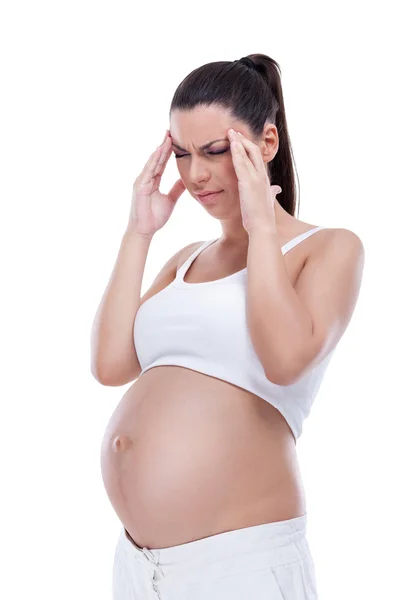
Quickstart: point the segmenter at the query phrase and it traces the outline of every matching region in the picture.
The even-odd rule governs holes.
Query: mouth
[[[222,191],[214,192],[206,194],[198,195],[200,194],[195,194],[198,199],[201,203],[207,203],[212,201],[224,190],[220,190]]]

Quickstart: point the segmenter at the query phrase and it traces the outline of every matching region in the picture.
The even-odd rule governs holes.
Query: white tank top
[[[203,243],[185,262],[178,270],[172,283],[143,303],[136,314],[134,322],[134,340],[136,352],[142,369],[140,376],[153,367],[164,365],[176,365],[200,372],[231,383],[247,390],[267,401],[279,410],[287,422],[296,440],[301,435],[303,422],[307,417],[320,386],[323,376],[334,350],[312,369],[293,384],[286,386],[275,384],[268,380],[252,344],[247,328],[246,315],[246,300],[247,268],[217,280],[198,283],[189,283],[184,281],[185,274],[195,258],[218,238]],[[293,247],[324,227],[318,226],[296,237],[281,248],[283,256]]]

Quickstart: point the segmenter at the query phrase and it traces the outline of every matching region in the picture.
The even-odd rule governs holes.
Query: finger
[[[155,169],[162,151],[162,147],[160,144],[150,156],[143,168],[140,174],[139,179],[143,184],[147,183],[153,178],[154,174],[154,169]]]
[[[237,134],[235,133],[234,137],[238,139],[245,149],[247,154],[249,157],[256,170],[260,172],[265,169],[263,159],[259,147],[241,133],[239,131]]]
[[[237,140],[231,140],[231,152],[234,166],[238,179],[241,180],[247,178],[257,173],[247,154],[245,149],[241,143]]]
[[[159,158],[158,163],[154,171],[156,175],[162,176],[166,167],[168,161],[171,155],[172,147],[171,142],[169,145],[169,141],[172,138],[168,138],[163,145],[163,149],[162,153]]]
[[[168,195],[172,201],[174,203],[175,203],[186,189],[185,185],[181,179],[180,179],[175,182],[175,183],[170,190]]]
[[[144,168],[141,175],[141,183],[147,183],[155,177],[161,177],[165,169],[167,161],[170,156],[171,147],[168,143],[168,138],[165,142],[158,146],[149,159]]]

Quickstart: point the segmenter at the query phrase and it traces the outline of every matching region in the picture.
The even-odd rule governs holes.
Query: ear
[[[269,123],[265,125],[263,133],[261,145],[262,157],[265,163],[270,162],[276,155],[278,151],[279,145],[279,139],[277,127],[273,123]]]

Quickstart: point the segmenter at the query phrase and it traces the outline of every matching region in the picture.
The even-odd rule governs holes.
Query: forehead
[[[215,139],[227,138],[227,133],[229,128],[239,128],[239,123],[230,116],[229,111],[223,108],[214,106],[198,106],[193,109],[185,111],[179,110],[172,110],[170,117],[170,132],[173,142],[186,149],[190,147],[197,148]]]

